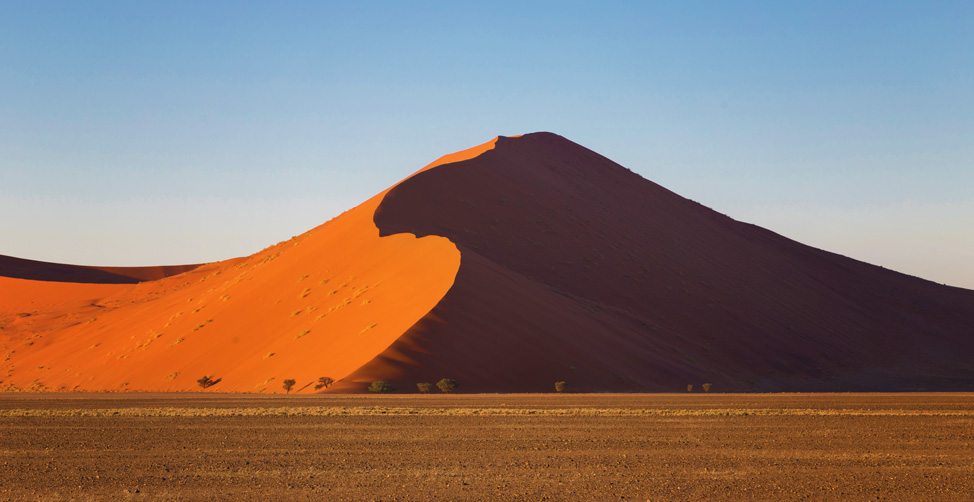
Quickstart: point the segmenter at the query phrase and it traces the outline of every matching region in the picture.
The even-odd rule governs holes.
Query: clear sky
[[[740,220],[755,223],[805,243],[943,283],[974,289],[974,2],[480,2],[76,2],[5,2],[0,17],[0,254],[60,262],[106,265],[144,265],[210,261],[248,254],[308,230],[368,198],[440,156],[503,135],[550,130],[601,153],[663,186]]]

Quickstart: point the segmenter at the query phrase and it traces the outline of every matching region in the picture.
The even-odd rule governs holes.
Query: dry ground
[[[129,394],[0,394],[0,500],[694,500],[972,500],[974,491],[974,394],[901,394],[525,395],[279,396],[133,393]]]

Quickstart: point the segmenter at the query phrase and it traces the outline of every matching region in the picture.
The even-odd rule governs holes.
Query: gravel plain
[[[516,500],[904,500],[969,501],[974,493],[974,394],[576,394],[300,396],[186,393],[182,394],[0,394],[0,500],[77,501],[114,500]]]

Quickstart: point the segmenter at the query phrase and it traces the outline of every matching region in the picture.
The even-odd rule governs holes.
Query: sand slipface
[[[36,262],[0,261],[0,387],[15,390],[102,390],[199,391],[196,380],[205,374],[220,381],[211,391],[280,392],[283,379],[297,379],[293,392],[313,392],[313,382],[323,375],[339,381],[328,392],[362,392],[373,380],[386,380],[402,391],[415,392],[415,383],[455,378],[463,391],[552,391],[555,381],[566,381],[573,391],[675,391],[710,381],[716,390],[950,390],[971,388],[974,371],[974,292],[942,286],[806,246],[758,227],[741,223],[679,196],[558,135],[539,133],[501,138],[443,158],[332,221],[247,258],[177,269],[134,272],[124,269],[48,271]]]

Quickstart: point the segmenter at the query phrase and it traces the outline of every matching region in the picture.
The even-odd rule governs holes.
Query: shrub
[[[327,388],[334,383],[333,379],[329,377],[320,377],[317,384],[314,387],[315,390],[319,390],[323,388]]]
[[[215,384],[217,382],[205,375],[201,378],[196,381],[201,388],[205,389]]]
[[[708,393],[711,391],[712,385],[711,383],[703,383],[702,386],[703,390]]]
[[[285,379],[282,386],[287,393],[291,392],[290,391],[296,383],[296,379]]]
[[[688,384],[687,387],[687,391],[688,393],[693,391],[693,386],[692,384]]]
[[[558,381],[560,382],[555,382],[554,387],[555,385],[555,390],[560,393],[565,391],[567,385],[565,381]]]
[[[417,383],[417,387],[419,391],[420,392],[426,394],[430,393],[432,386],[432,384],[428,382],[420,382],[422,383]]]
[[[454,380],[445,378],[438,381],[436,385],[441,391],[445,393],[449,393],[458,388],[459,386],[458,382]]]
[[[394,387],[390,384],[384,381],[374,381],[368,388],[369,391],[376,393],[385,393],[395,391]]]

